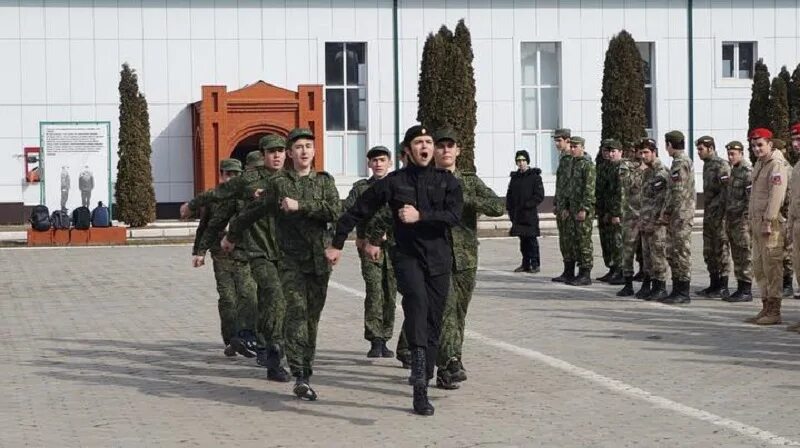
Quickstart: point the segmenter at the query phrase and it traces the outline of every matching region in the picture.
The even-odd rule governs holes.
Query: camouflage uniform
[[[664,212],[668,216],[667,233],[668,243],[667,258],[672,274],[673,282],[678,284],[688,291],[691,273],[691,233],[696,199],[694,174],[691,160],[685,151],[679,150],[674,153],[673,160],[670,170],[669,197]]]
[[[453,254],[453,270],[449,292],[445,304],[437,365],[440,369],[447,367],[449,361],[461,361],[464,335],[465,319],[474,288],[478,261],[477,219],[479,214],[495,217],[504,214],[504,205],[498,196],[474,173],[455,170],[454,175],[459,181],[463,190],[464,205],[460,226],[450,228],[449,233]]]
[[[597,166],[597,175],[595,192],[596,198],[596,213],[602,254],[605,266],[614,271],[621,267],[621,257],[622,229],[620,224],[611,223],[611,217],[621,217],[621,196],[619,179],[620,173],[620,163],[609,160],[602,160]]]
[[[369,341],[379,339],[385,342],[393,336],[396,302],[397,287],[390,256],[387,252],[392,243],[388,238],[388,229],[391,225],[391,214],[387,205],[367,222],[361,223],[356,227],[357,239],[368,239],[366,229],[372,225],[373,221],[378,220],[385,221],[379,228],[387,230],[376,238],[377,246],[382,249],[378,261],[370,260],[360,248],[359,251],[362,276],[365,282],[366,294],[364,304],[364,337]],[[378,179],[373,178],[358,180],[353,186],[343,204],[345,210],[354,205],[359,196]],[[382,239],[387,233],[387,240]]]
[[[570,190],[570,178],[572,170],[573,158],[571,154],[563,154],[560,157],[556,175],[556,188],[554,200],[554,207],[559,237],[559,247],[564,263],[576,263],[573,251],[569,243],[568,233],[570,228],[569,222],[569,218],[563,219],[561,212],[566,209],[567,198]]]
[[[748,159],[744,158],[739,164],[731,168],[731,172],[727,184],[725,211],[725,226],[733,261],[735,277],[740,282],[752,283],[751,232],[748,215],[748,205],[752,180],[752,167]]]
[[[720,230],[725,228],[726,203],[725,188],[730,177],[731,171],[729,162],[714,154],[712,158],[704,161],[703,172],[704,206],[703,229],[703,256],[708,271],[712,278],[712,286],[717,276],[725,279],[725,285],[719,285],[727,288],[727,280],[730,267],[729,245],[727,235]]]
[[[642,190],[644,171],[639,168],[641,163],[634,160],[623,160],[620,164],[620,176],[619,180],[622,208],[622,257],[621,266],[624,278],[633,277],[634,273],[634,259],[641,244],[640,223],[640,213],[642,201]]]
[[[584,157],[573,157],[569,178],[571,184],[564,202],[561,206],[561,210],[568,210],[566,243],[569,247],[570,259],[576,261],[581,271],[591,271],[593,264],[592,221],[594,217],[595,195],[594,191],[596,174],[594,165],[591,160]],[[577,213],[582,210],[586,212],[586,217],[584,221],[580,222],[576,220]]]
[[[666,245],[666,228],[660,219],[669,197],[669,172],[657,157],[652,164],[644,171],[642,182],[642,197],[640,214],[643,252],[643,270],[653,281],[665,282],[667,274]]]
[[[243,239],[243,231],[266,214],[274,216],[278,249],[280,254],[280,275],[286,304],[285,337],[286,356],[292,375],[299,378],[309,378],[313,372],[312,366],[315,354],[318,324],[326,298],[328,281],[331,270],[323,252],[330,241],[328,224],[336,220],[341,210],[341,204],[333,177],[325,172],[312,172],[305,176],[300,176],[293,170],[286,170],[276,174],[266,183],[262,199],[251,204],[230,224],[229,240],[236,244]],[[295,212],[284,212],[279,209],[281,198],[291,198],[299,201],[299,210]]]

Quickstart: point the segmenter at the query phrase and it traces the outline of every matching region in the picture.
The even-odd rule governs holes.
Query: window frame
[[[517,94],[519,99],[520,123],[519,129],[521,142],[532,138],[536,147],[528,148],[532,157],[531,166],[539,167],[545,175],[555,175],[557,167],[557,159],[552,141],[552,135],[555,130],[562,126],[563,110],[562,41],[532,41],[526,40],[519,42],[519,57],[517,62],[520,72]],[[546,84],[542,82],[542,51],[540,45],[550,44],[555,46],[557,71],[557,84]],[[542,90],[557,90],[558,94],[556,100],[557,107],[555,125],[553,129],[543,128],[542,101]],[[523,78],[525,63],[523,57],[527,45],[536,45],[536,57],[535,84],[526,84]],[[536,128],[527,128],[525,121],[525,91],[534,91],[536,106]],[[543,169],[543,161],[548,161],[549,171]]]
[[[650,64],[649,68],[650,82],[645,81],[644,87],[646,97],[648,89],[650,90],[650,114],[651,122],[645,126],[645,131],[650,138],[654,138],[656,126],[656,110],[656,78],[657,74],[656,65],[656,43],[653,41],[638,41],[636,42],[638,50],[638,44],[647,44],[649,52],[649,58]],[[645,101],[645,106],[648,104]]]
[[[721,80],[728,81],[744,81],[751,82],[755,73],[755,65],[758,59],[758,42],[755,40],[721,40],[718,46],[719,50],[719,56],[718,60],[720,64],[718,75]],[[752,44],[751,76],[746,78],[740,77],[740,46],[743,44]],[[732,76],[724,76],[724,68],[725,64],[723,59],[723,55],[725,46],[733,46],[733,52],[732,58],[733,64]]]

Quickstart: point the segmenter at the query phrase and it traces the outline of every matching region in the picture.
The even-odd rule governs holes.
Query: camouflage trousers
[[[746,218],[739,217],[727,216],[725,223],[726,232],[729,242],[735,277],[739,281],[743,281],[752,283],[752,252],[751,233],[749,223]],[[728,270],[723,273],[727,274]]]
[[[251,274],[247,261],[237,260],[220,253],[212,253],[212,260],[217,289],[219,295],[218,308],[221,324],[221,330],[223,341],[227,345],[233,337],[237,335],[239,331],[247,329],[251,330],[255,328],[257,310],[256,309],[256,286]]]
[[[661,281],[666,281],[667,275],[667,261],[666,257],[667,235],[667,229],[663,226],[656,226],[654,232],[641,232],[642,244],[642,251],[643,271],[653,279]]]
[[[667,226],[667,259],[672,275],[673,281],[680,281],[689,282],[691,274],[691,240],[692,218],[685,219],[677,216],[671,218]]]
[[[784,277],[791,277],[793,274],[793,259],[792,255],[793,251],[793,243],[791,243],[787,240],[785,240],[784,246],[783,273]]]
[[[285,349],[287,361],[292,375],[296,377],[310,377],[313,373],[312,365],[315,355],[318,326],[322,310],[326,300],[328,281],[331,273],[319,274],[305,273],[296,268],[281,267],[280,273],[286,305],[285,334]]]
[[[722,229],[726,229],[726,220],[722,218],[715,219],[709,216],[705,216],[703,223],[703,257],[709,274],[728,276],[730,269],[730,252],[728,236]]]
[[[444,310],[441,335],[437,361],[437,367],[445,368],[449,360],[455,358],[461,361],[466,316],[475,286],[477,268],[453,272]]]
[[[366,294],[364,304],[364,336],[369,342],[375,339],[390,340],[393,334],[396,304],[397,285],[391,260],[386,251],[382,250],[379,260],[375,262],[367,259],[364,255],[360,253],[361,267],[362,276],[365,282]]]
[[[257,340],[258,348],[266,348],[272,345],[283,346],[284,338],[284,323],[286,315],[286,305],[277,262],[263,257],[250,259],[251,272],[258,288],[258,313]]]
[[[609,268],[617,268],[622,266],[622,228],[621,224],[616,224],[598,219],[598,226],[602,255],[605,266]]]
[[[564,262],[574,262],[573,254],[567,236],[568,229],[569,227],[567,223],[571,219],[563,219],[560,214],[556,216],[557,227],[559,239],[559,247],[562,258]]]
[[[572,215],[566,222],[566,238],[560,238],[560,242],[566,240],[565,242],[570,250],[570,256],[564,260],[569,261],[575,261],[579,268],[587,269],[591,269],[593,265],[593,252],[592,231],[593,223],[592,216],[587,214],[586,219],[581,222],[577,221]]]
[[[625,277],[632,277],[634,274],[634,260],[638,252],[641,252],[642,242],[642,237],[640,232],[640,228],[638,224],[639,220],[624,221],[622,224],[621,241],[622,251],[622,263],[621,261],[622,272]],[[641,262],[641,254],[640,256],[640,264]]]
[[[794,241],[797,241],[800,236],[800,223],[791,229],[787,229],[787,231],[791,231],[793,236],[792,249],[792,262],[796,265],[800,265],[800,244],[794,244]],[[795,275],[799,285],[800,283],[800,272],[795,271]]]
[[[752,246],[753,260],[753,272],[756,283],[762,290],[762,298],[780,299],[782,297],[784,246],[785,242],[783,232],[780,223],[774,222],[772,226],[772,232],[768,237],[760,232],[760,221],[750,222],[753,230]]]

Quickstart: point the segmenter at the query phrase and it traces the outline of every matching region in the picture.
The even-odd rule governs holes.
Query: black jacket
[[[460,223],[463,206],[463,195],[460,183],[449,171],[435,168],[431,166],[423,168],[412,165],[406,168],[393,172],[375,183],[361,195],[354,205],[343,214],[338,221],[332,246],[341,250],[348,234],[357,224],[369,219],[387,203],[392,213],[396,252],[418,259],[426,270],[433,276],[450,272],[452,268],[452,253],[447,236],[447,229]],[[420,220],[413,224],[401,223],[397,211],[407,204],[415,206],[420,211]]]
[[[515,236],[539,236],[540,232],[537,207],[544,200],[544,190],[541,175],[541,170],[537,168],[530,168],[523,172],[516,171],[512,172],[506,196],[506,208],[512,223],[510,235]]]

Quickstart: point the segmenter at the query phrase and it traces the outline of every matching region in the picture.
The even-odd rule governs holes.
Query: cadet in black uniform
[[[366,221],[387,203],[392,211],[394,233],[396,242],[393,261],[399,291],[403,297],[402,304],[405,316],[403,328],[411,349],[412,379],[414,390],[413,408],[416,413],[422,415],[433,415],[434,409],[427,397],[427,385],[431,378],[438,353],[443,311],[449,286],[452,266],[452,252],[447,236],[447,229],[460,223],[463,205],[462,189],[456,178],[448,171],[435,168],[432,162],[434,147],[432,132],[419,124],[408,129],[403,142],[404,150],[408,155],[409,166],[395,171],[373,184],[338,221],[331,247],[325,251],[330,264],[336,264],[348,234],[358,223]]]

